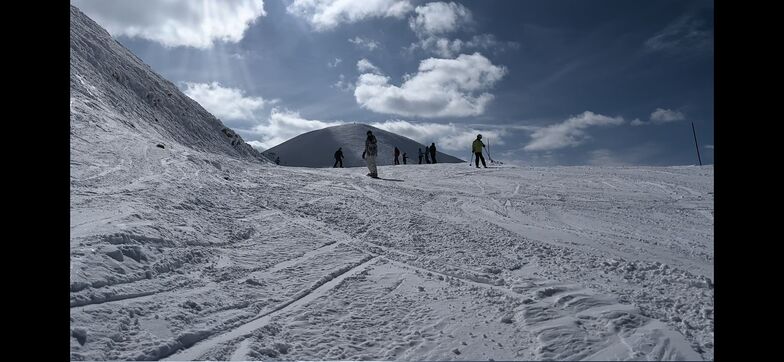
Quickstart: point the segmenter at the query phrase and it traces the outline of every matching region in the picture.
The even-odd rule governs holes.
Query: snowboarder
[[[431,163],[429,157],[430,152],[429,151],[429,146],[427,146],[425,147],[424,156],[426,164],[430,164]]]
[[[335,152],[334,156],[335,160],[335,165],[334,163],[333,168],[337,167],[338,164],[340,164],[340,168],[344,168],[343,167],[342,159],[344,158],[342,151],[342,147],[341,147]]]
[[[394,165],[399,165],[400,163],[399,159],[400,151],[396,146],[394,149]]]
[[[419,164],[422,164],[424,155],[421,148],[418,148],[418,154]]]
[[[406,163],[407,165],[407,154],[404,152],[402,156],[404,166]]]
[[[483,135],[478,134],[476,139],[472,142],[472,151],[475,156],[475,162],[476,168],[479,168],[479,161],[481,160],[483,167],[487,168],[484,157],[483,158],[482,148],[486,148],[486,147],[481,140]]]
[[[436,160],[436,148],[434,142],[432,142],[430,148],[429,148],[431,159],[433,164],[437,163]]]
[[[378,178],[376,163],[377,149],[377,141],[375,137],[369,129],[367,132],[367,137],[365,143],[365,149],[362,155],[363,159],[365,159],[367,163],[367,166],[370,171],[367,176]]]
[[[278,157],[276,157],[275,161],[276,165],[279,165],[280,163],[280,158]]]

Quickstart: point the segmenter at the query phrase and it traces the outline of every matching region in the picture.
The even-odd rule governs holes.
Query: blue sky
[[[522,165],[685,165],[698,163],[690,123],[695,125],[703,163],[713,163],[714,115],[713,2],[688,0],[669,1],[571,0],[525,1],[302,0],[226,1],[145,1],[144,6],[128,1],[70,1],[105,28],[125,46],[261,151],[306,131],[344,123],[363,122],[427,143],[435,142],[442,151],[468,159],[471,142],[479,132],[490,142],[492,158]]]

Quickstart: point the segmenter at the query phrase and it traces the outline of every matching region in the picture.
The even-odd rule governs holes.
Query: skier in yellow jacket
[[[479,167],[479,161],[481,160],[483,167],[487,168],[484,157],[483,156],[483,152],[482,148],[486,147],[481,140],[482,136],[481,134],[478,134],[476,139],[472,142],[472,151],[475,155],[475,164],[478,169]]]

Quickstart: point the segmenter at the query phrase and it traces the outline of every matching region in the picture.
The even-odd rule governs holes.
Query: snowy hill
[[[196,102],[182,93],[175,85],[153,72],[150,67],[112,38],[109,33],[75,7],[71,5],[71,48],[70,52],[71,126],[72,143],[83,143],[73,150],[80,152],[96,152],[95,147],[101,144],[101,139],[107,137],[128,142],[139,142],[138,146],[170,146],[174,143],[193,149],[244,159],[268,161],[233,131],[225,126]]]
[[[158,76],[82,14],[72,8],[70,273],[70,360],[88,360],[654,360],[697,360],[714,358],[713,286],[714,224],[714,167],[493,167],[481,170],[462,164],[379,166],[381,179],[367,178],[363,168],[319,169],[280,167],[264,162],[237,137],[226,136],[219,122]],[[172,97],[146,99],[148,90],[172,92]]]
[[[418,163],[418,151],[420,147],[424,153],[426,146],[406,137],[364,124],[347,124],[325,128],[302,134],[263,152],[269,158],[274,159],[273,155],[280,157],[281,165],[290,166],[313,167],[331,167],[334,163],[334,152],[341,146],[344,156],[343,167],[366,166],[365,161],[361,158],[367,131],[371,130],[378,140],[378,150],[377,165],[394,165],[394,147],[398,147],[401,153],[400,160],[402,165],[402,154],[406,151],[409,165]],[[455,163],[466,162],[453,156],[437,151],[436,160],[440,163]]]

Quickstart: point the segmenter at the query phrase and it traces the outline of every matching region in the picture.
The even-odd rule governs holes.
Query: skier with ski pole
[[[481,160],[483,167],[487,168],[484,158],[482,154],[482,148],[486,148],[486,147],[481,140],[483,135],[478,134],[476,139],[472,142],[472,151],[475,156],[475,162],[476,168],[479,168],[479,161]]]

